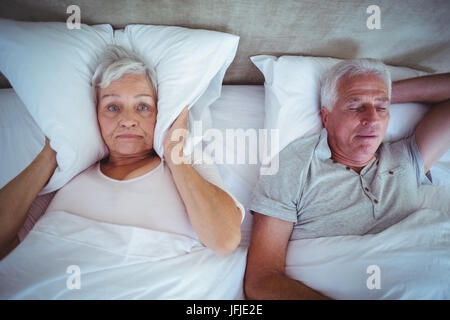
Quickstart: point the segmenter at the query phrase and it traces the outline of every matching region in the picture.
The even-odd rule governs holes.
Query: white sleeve
[[[234,201],[237,207],[240,209],[242,217],[241,220],[241,225],[243,221],[245,216],[245,210],[242,204],[238,201],[235,198],[231,193],[227,191],[219,172],[215,164],[208,164],[203,163],[199,164],[193,164],[192,167],[206,180],[211,183],[215,185],[227,193]]]

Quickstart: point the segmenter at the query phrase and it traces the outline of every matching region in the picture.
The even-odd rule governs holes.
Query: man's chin
[[[368,156],[370,155],[374,155],[380,145],[380,143],[363,143],[359,148],[359,149],[362,155],[363,154]]]

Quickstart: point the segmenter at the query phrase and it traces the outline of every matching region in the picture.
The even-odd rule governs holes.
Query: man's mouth
[[[376,134],[360,134],[356,135],[356,138],[363,139],[374,139],[378,138],[378,135]]]

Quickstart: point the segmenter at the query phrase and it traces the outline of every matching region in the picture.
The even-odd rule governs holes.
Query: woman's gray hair
[[[125,74],[145,74],[149,79],[157,95],[157,89],[156,74],[152,66],[150,66],[136,53],[128,50],[121,46],[115,45],[108,45],[100,56],[99,60],[100,62],[95,71],[91,81],[91,84],[95,92],[98,87],[105,88],[112,82],[119,79]],[[96,100],[96,94],[94,91],[94,96]]]
[[[321,81],[321,89],[320,93],[321,105],[331,111],[338,99],[337,86],[341,78],[345,76],[347,77],[351,77],[362,74],[373,74],[381,77],[384,81],[388,89],[389,100],[391,97],[391,77],[389,71],[384,63],[375,59],[355,59],[353,60],[345,60],[339,63],[338,63],[325,73]]]

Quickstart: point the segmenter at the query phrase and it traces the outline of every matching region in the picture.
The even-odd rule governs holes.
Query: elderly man
[[[319,135],[295,140],[279,153],[280,171],[274,176],[261,176],[255,190],[251,208],[254,214],[254,223],[245,278],[245,292],[249,299],[314,299],[327,298],[311,288],[285,275],[285,263],[288,240],[346,235],[360,235],[378,233],[405,218],[419,207],[419,185],[430,182],[426,174],[430,168],[450,147],[450,74],[440,74],[396,82],[392,84],[392,97],[390,74],[382,63],[374,60],[363,59],[340,62],[326,74],[322,83],[321,98],[321,116],[324,128]],[[411,137],[392,143],[382,143],[388,125],[390,103],[401,103],[409,101],[424,102],[435,105],[422,120]]]

